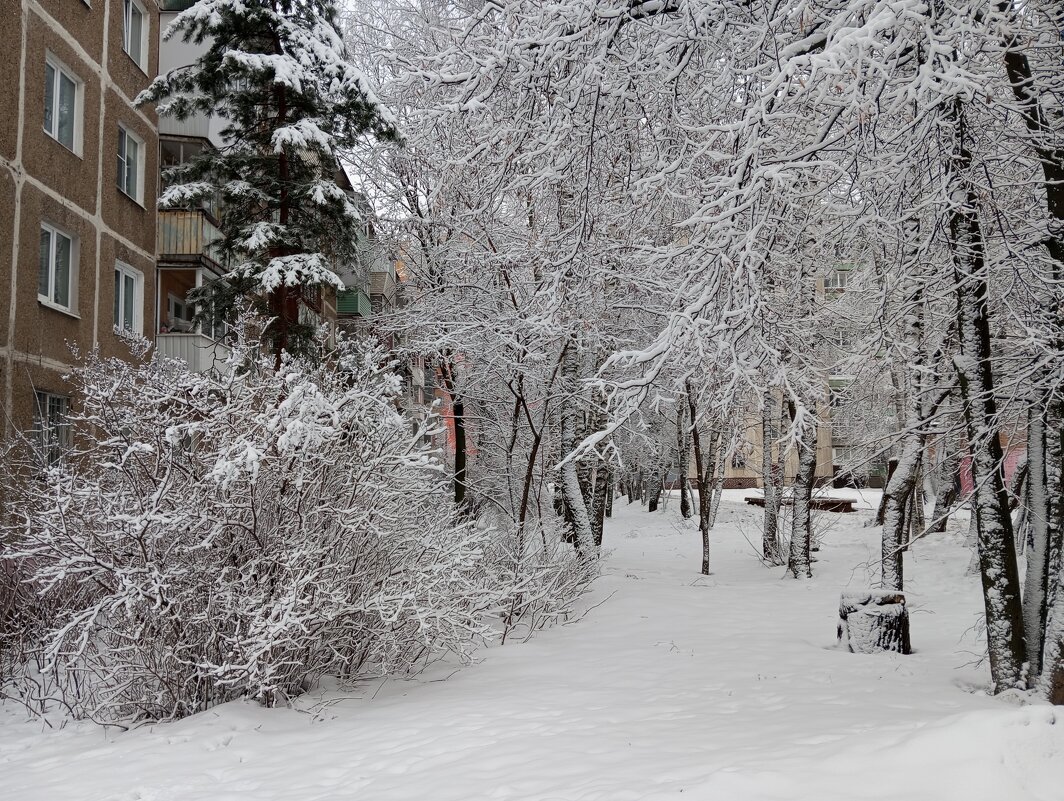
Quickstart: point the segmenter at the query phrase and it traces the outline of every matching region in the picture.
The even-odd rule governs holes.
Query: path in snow
[[[826,530],[813,581],[795,582],[761,566],[746,539],[758,540],[757,511],[741,504],[741,493],[730,493],[714,535],[713,576],[699,577],[699,543],[694,523],[679,521],[674,502],[665,515],[651,515],[619,500],[605,537],[612,552],[592,601],[603,601],[578,623],[542,633],[530,642],[486,650],[480,662],[438,682],[445,674],[373,684],[327,708],[318,720],[296,711],[233,703],[177,723],[111,736],[85,725],[44,733],[8,706],[0,733],[0,775],[6,799],[42,800],[259,801],[477,801],[485,799],[584,801],[642,801],[692,798],[725,801],[902,799],[906,801],[1064,799],[1064,730],[1051,707],[1013,707],[971,689],[986,682],[986,668],[973,664],[979,643],[977,581],[963,575],[969,557],[956,534],[919,544],[907,561],[915,654],[859,656],[833,648],[837,601],[843,586],[866,586],[878,546],[877,531],[859,528],[868,513],[820,516]]]

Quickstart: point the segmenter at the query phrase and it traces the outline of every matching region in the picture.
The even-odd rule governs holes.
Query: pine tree
[[[211,306],[223,308],[247,297],[272,320],[265,333],[279,364],[282,351],[300,352],[313,341],[308,326],[300,324],[300,306],[317,307],[322,287],[344,288],[333,267],[354,257],[357,230],[362,216],[354,200],[337,185],[338,154],[369,135],[385,141],[399,139],[392,116],[379,103],[363,74],[349,62],[337,25],[334,0],[202,0],[178,16],[165,35],[209,47],[194,64],[159,76],[137,101],[157,103],[158,114],[182,120],[201,113],[223,119],[222,136],[226,144],[174,169],[167,177],[171,183],[160,199],[160,207],[181,207],[217,192],[222,198],[220,249],[231,265],[226,279],[206,287]]]

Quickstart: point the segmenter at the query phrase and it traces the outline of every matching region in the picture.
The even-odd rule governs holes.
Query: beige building
[[[0,48],[6,57],[0,69],[0,273],[0,372],[5,434],[34,428],[49,447],[60,447],[70,433],[62,422],[72,398],[63,374],[71,365],[70,343],[86,350],[97,346],[104,356],[124,353],[123,329],[152,336],[155,328],[157,178],[159,174],[157,120],[153,110],[135,108],[133,100],[157,72],[159,11],[153,0],[0,0]]]
[[[763,453],[763,431],[761,417],[756,411],[746,415],[740,444],[725,462],[724,487],[738,489],[764,488]],[[815,481],[818,486],[829,484],[833,476],[832,451],[832,426],[828,410],[822,407],[817,433],[817,460]],[[798,450],[792,446],[786,452],[784,462],[784,484],[789,486],[793,481],[798,469]],[[773,456],[778,458],[778,445],[773,448]],[[690,476],[697,476],[692,466]]]

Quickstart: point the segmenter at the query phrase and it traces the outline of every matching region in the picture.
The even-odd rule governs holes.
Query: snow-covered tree
[[[194,63],[159,76],[138,98],[139,103],[154,103],[162,116],[214,115],[222,120],[222,149],[206,151],[170,172],[170,185],[159,200],[162,207],[182,206],[216,193],[222,198],[220,250],[229,258],[230,273],[210,287],[214,307],[231,305],[236,298],[255,299],[271,320],[266,331],[279,368],[282,351],[299,351],[313,340],[313,326],[302,323],[301,306],[320,312],[321,289],[343,288],[335,269],[356,257],[356,232],[363,219],[356,201],[335,182],[339,154],[369,135],[385,141],[399,138],[392,116],[382,107],[363,73],[350,62],[337,26],[334,0],[201,0],[176,17],[166,35],[208,47]]]
[[[827,401],[826,372],[841,362],[825,335],[833,314],[851,314],[855,335],[846,356],[869,386],[863,398],[890,406],[894,422],[877,426],[861,449],[871,458],[898,457],[884,503],[882,583],[901,589],[903,550],[923,534],[924,476],[942,470],[940,499],[946,507],[962,449],[970,456],[992,678],[996,690],[1029,684],[1021,626],[1047,648],[1047,660],[1060,672],[1059,604],[1060,458],[1060,219],[1060,4],[1049,2],[933,2],[904,10],[872,0],[762,4],[718,2],[541,5],[519,0],[505,4],[399,3],[397,30],[418,44],[396,48],[389,85],[403,98],[403,111],[430,133],[415,174],[432,174],[421,186],[419,225],[475,262],[532,264],[527,283],[476,280],[473,286],[522,287],[523,311],[513,316],[500,302],[479,348],[517,319],[540,350],[556,377],[571,340],[594,359],[568,364],[553,409],[571,411],[570,401],[593,385],[609,401],[613,419],[574,448],[592,448],[640,417],[649,398],[681,396],[692,378],[706,421],[746,413],[751,399],[765,420],[765,459],[797,446],[801,465],[790,557],[792,574],[808,574],[808,514],[818,428]],[[1030,410],[1041,462],[1028,497],[1035,536],[1025,618],[1022,614],[1001,443]],[[816,290],[817,276],[838,259],[860,266],[866,298],[855,311]],[[765,555],[779,558],[774,481],[766,507]],[[618,287],[632,287],[643,312],[614,318],[600,313],[628,300]],[[472,297],[453,257],[440,273]]]

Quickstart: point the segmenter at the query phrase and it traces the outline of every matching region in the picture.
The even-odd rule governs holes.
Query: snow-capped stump
[[[838,630],[838,641],[854,653],[873,653],[883,651],[892,651],[904,654],[911,654],[909,620],[904,593],[892,590],[865,590],[856,592],[843,592],[840,601]]]

